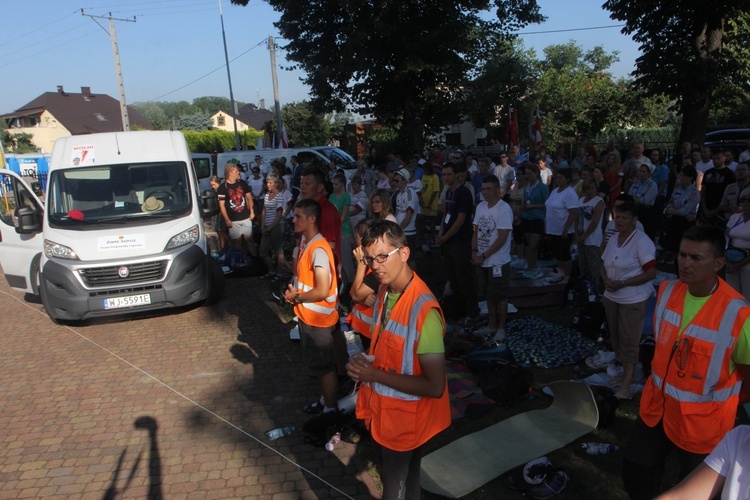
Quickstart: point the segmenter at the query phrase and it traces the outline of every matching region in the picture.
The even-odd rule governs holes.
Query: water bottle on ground
[[[582,443],[582,448],[586,450],[589,455],[602,455],[612,453],[618,450],[621,448],[617,445],[609,443],[602,443],[591,442],[587,443]]]
[[[325,447],[327,451],[333,451],[336,445],[340,442],[341,438],[341,434],[337,432],[331,438],[326,444]]]
[[[284,436],[287,436],[291,434],[295,431],[295,426],[289,426],[287,427],[283,427],[274,429],[266,432],[266,435],[269,440],[275,440]]]

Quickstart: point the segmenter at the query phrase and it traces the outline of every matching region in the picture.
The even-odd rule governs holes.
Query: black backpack
[[[478,384],[484,395],[492,399],[505,409],[510,409],[514,402],[530,392],[533,382],[533,373],[515,364],[498,362],[493,366],[487,366],[478,373]]]
[[[596,341],[603,333],[607,331],[607,324],[605,311],[603,303],[597,300],[592,302],[585,303],[578,313],[573,317],[573,328],[580,332],[589,339]]]

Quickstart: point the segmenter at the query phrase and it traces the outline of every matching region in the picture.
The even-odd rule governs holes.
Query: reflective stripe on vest
[[[404,339],[404,347],[402,359],[401,374],[412,375],[414,372],[414,361],[415,347],[419,336],[419,332],[417,328],[418,317],[422,307],[427,301],[434,300],[432,296],[422,294],[418,297],[411,306],[411,312],[409,316],[409,325],[404,325],[389,318],[384,328],[390,333],[398,336]],[[372,391],[383,396],[395,398],[407,401],[415,401],[420,399],[420,397],[402,392],[382,384],[378,383],[372,383]]]
[[[297,313],[301,320],[309,324],[318,326],[322,324],[328,323],[327,318],[332,318],[337,312],[337,290],[336,277],[333,259],[333,255],[327,242],[319,232],[308,241],[303,253],[299,256],[296,289],[297,293],[303,293],[314,289],[314,271],[304,266],[312,262],[312,253],[319,248],[325,251],[329,260],[328,272],[330,273],[329,295],[324,299],[314,302],[305,302],[294,305],[318,316],[303,315],[303,311],[296,309]]]
[[[747,305],[742,299],[732,299],[725,308],[719,326],[717,330],[691,324],[682,332],[682,336],[691,337],[713,345],[711,358],[705,372],[706,376],[703,386],[703,393],[699,394],[689,391],[681,390],[671,384],[665,384],[662,378],[653,372],[652,375],[655,386],[666,394],[680,401],[696,403],[709,402],[723,402],[740,393],[741,381],[723,389],[714,389],[721,377],[723,364],[728,349],[732,348],[735,340],[731,333],[735,322],[741,308]],[[679,328],[681,321],[681,315],[673,311],[665,310],[666,304],[674,290],[675,282],[671,282],[665,288],[657,310],[663,315],[668,322]]]
[[[673,324],[679,328],[681,321],[681,316],[676,312],[666,310],[667,302],[672,293],[677,282],[675,281],[668,281],[663,290],[655,307],[654,316],[655,319],[653,329],[655,340],[658,339],[661,327],[661,322],[662,318]]]

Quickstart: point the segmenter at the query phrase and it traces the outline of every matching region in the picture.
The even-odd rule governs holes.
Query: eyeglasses
[[[399,251],[403,247],[398,247],[393,250],[387,254],[381,254],[374,257],[369,257],[365,256],[360,259],[361,262],[369,267],[372,267],[373,263],[376,262],[379,264],[383,264],[387,261],[389,257]]]

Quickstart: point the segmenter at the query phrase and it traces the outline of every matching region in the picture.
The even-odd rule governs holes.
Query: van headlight
[[[193,244],[197,242],[199,238],[199,228],[197,224],[189,229],[175,235],[171,238],[165,248],[165,250],[169,250],[180,247],[186,245]]]
[[[64,245],[59,244],[45,239],[44,242],[44,253],[47,258],[54,258],[72,260],[79,260],[77,254],[70,248]]]

